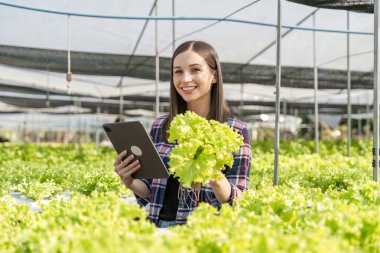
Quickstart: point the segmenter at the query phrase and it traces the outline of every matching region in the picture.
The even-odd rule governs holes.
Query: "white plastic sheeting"
[[[197,39],[209,42],[216,48],[222,61],[229,62],[275,65],[275,46],[271,48],[253,60],[248,61],[275,39],[275,27],[229,22],[220,22],[208,28],[189,36],[185,35],[212,24],[217,21],[202,21],[176,20],[175,38],[180,38],[175,44],[191,39]],[[0,5],[0,45],[6,45],[50,49],[67,50],[67,16],[20,9]],[[131,54],[145,22],[144,20],[109,19],[77,17],[71,16],[70,21],[70,47],[72,51],[120,54]],[[38,8],[66,12],[127,17],[131,16],[135,17],[148,16],[154,1],[122,1],[118,0],[102,1],[37,1],[15,0],[11,3]],[[175,17],[212,17],[223,18],[249,3],[245,1],[212,0],[208,1],[195,0],[191,1],[175,0]],[[345,70],[346,66],[346,35],[342,33],[317,32],[317,64],[322,67]],[[293,30],[282,40],[282,66],[301,66],[312,67],[312,32],[308,31]],[[12,82],[21,82],[25,85],[37,85],[65,90],[66,86],[65,75],[36,71],[28,71],[0,66],[0,79]],[[72,91],[80,93],[91,94],[97,96],[118,95],[119,91],[116,86],[121,77],[79,76],[73,73]],[[373,70],[373,37],[368,35],[351,35],[351,70],[369,71]],[[228,18],[276,24],[276,0],[261,0]],[[316,27],[323,29],[346,30],[346,11],[320,9],[316,14]],[[283,1],[283,25],[294,25],[316,9],[314,8],[285,1]],[[159,21],[158,40],[160,55],[170,57],[172,53],[172,21]],[[154,20],[149,22],[135,53],[137,55],[154,55]],[[350,13],[350,26],[352,31],[373,32],[373,14]],[[137,92],[144,93],[148,90],[153,90],[154,81],[125,78],[123,84],[131,86],[122,90],[126,94]],[[158,5],[158,16],[172,16],[172,0],[159,0]],[[312,19],[310,18],[300,26],[312,28]],[[164,90],[169,84],[162,84]]]

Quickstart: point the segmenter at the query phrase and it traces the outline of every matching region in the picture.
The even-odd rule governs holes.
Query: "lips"
[[[185,90],[192,90],[196,88],[196,86],[185,86],[187,87],[183,87],[180,89]]]
[[[197,86],[187,86],[179,88],[186,94],[190,94],[193,90],[197,88]]]

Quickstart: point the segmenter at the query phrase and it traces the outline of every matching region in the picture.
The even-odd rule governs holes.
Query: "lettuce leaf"
[[[179,178],[179,182],[185,187],[190,188],[193,183],[200,183],[205,184],[209,183],[210,179],[221,180],[223,177],[220,171],[226,168],[225,166],[231,167],[233,163],[233,152],[238,152],[243,143],[243,137],[226,124],[213,120],[209,121],[188,110],[186,113],[177,115],[170,124],[168,142],[177,144],[169,155],[169,159],[170,173]]]

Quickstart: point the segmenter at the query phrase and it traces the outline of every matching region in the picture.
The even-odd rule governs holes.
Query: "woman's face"
[[[202,57],[193,51],[189,50],[176,56],[173,62],[173,82],[175,87],[177,91],[186,102],[195,104],[204,103],[210,103],[211,85],[217,81],[214,76],[214,72],[208,65]]]

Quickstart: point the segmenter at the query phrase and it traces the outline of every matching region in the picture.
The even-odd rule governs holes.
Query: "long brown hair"
[[[212,119],[221,122],[225,122],[228,116],[231,114],[223,95],[223,84],[221,66],[219,58],[215,49],[207,43],[202,41],[187,41],[178,46],[173,54],[171,62],[171,71],[170,94],[170,109],[169,114],[163,125],[162,134],[163,139],[167,142],[168,134],[167,132],[171,122],[176,115],[185,113],[187,111],[187,107],[186,103],[175,88],[173,80],[173,63],[175,58],[180,54],[189,50],[191,50],[201,56],[207,63],[211,70],[215,71],[216,84],[213,84],[211,90],[211,101],[210,110],[207,116],[207,120]]]

